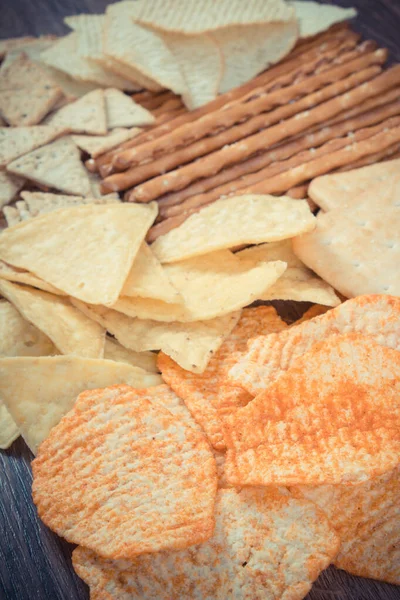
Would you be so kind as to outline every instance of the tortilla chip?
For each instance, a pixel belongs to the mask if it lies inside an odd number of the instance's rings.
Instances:
[[[283,240],[314,229],[316,220],[310,211],[306,201],[293,200],[286,197],[279,198],[267,195],[243,195],[219,200],[190,216],[182,225],[160,237],[153,243],[152,250],[162,263],[179,261],[199,255],[226,248],[232,248],[245,244],[253,244]]]
[[[106,359],[129,364],[133,366],[138,367],[152,373],[158,373],[157,360],[157,354],[149,351],[145,352],[135,352],[124,347],[112,338],[106,335],[106,338],[104,352],[104,358]]]
[[[30,271],[70,295],[90,303],[114,303],[117,299],[138,250],[157,213],[157,204],[142,205],[117,203],[100,206],[94,205],[85,205],[61,209],[22,223],[17,227],[5,230],[0,237],[0,258],[13,265]],[[46,240],[45,247],[42,240]]]
[[[35,41],[36,38],[29,36],[24,37],[18,37],[0,40],[0,59],[3,59],[9,51],[11,51],[20,46],[28,44],[30,42]]]
[[[236,357],[237,361],[230,371],[228,377],[232,384],[239,385],[255,396],[264,390],[284,372],[293,365],[294,361],[310,349],[315,342],[321,341],[335,334],[355,333],[366,334],[371,337],[374,342],[400,350],[400,299],[389,296],[372,295],[359,297],[348,301],[320,316],[306,322],[278,335],[260,336],[255,338],[249,342],[247,352]]]
[[[80,160],[80,153],[70,138],[65,137],[33,151],[15,160],[8,165],[7,170],[12,173],[25,177],[46,186],[58,189],[68,194],[81,194],[88,195],[90,186],[86,171]]]
[[[152,124],[155,120],[154,116],[147,110],[134,102],[132,98],[126,95],[117,89],[110,88],[104,91],[106,105],[107,125],[108,129],[113,129],[119,127],[138,127]]]
[[[24,54],[20,54],[7,68],[0,71],[0,112],[7,122],[11,125],[20,127],[34,125],[40,122],[62,96],[62,91],[39,65],[31,60]]]
[[[195,590],[198,598],[259,598],[300,600],[305,597],[313,582],[334,557],[339,543],[336,535],[321,511],[312,502],[296,500],[278,491],[257,488],[244,490],[225,489],[218,492],[216,504],[216,527],[212,538],[205,543],[179,552],[162,552],[140,556],[131,561],[112,561],[104,559],[83,547],[76,548],[73,553],[73,566],[80,577],[89,585],[91,597],[118,600],[125,598],[136,600],[146,597],[150,600],[169,600],[173,598],[191,598]]]
[[[130,318],[116,311],[99,306],[88,305],[71,298],[73,304],[83,311],[86,315],[95,320],[110,332],[125,347],[138,352],[149,350],[161,350],[176,361],[181,367],[192,372],[203,373],[213,353],[217,351],[226,336],[230,333],[240,317],[240,311],[235,313],[207,321],[188,323],[168,323]]]
[[[17,127],[19,128],[3,127],[0,128],[0,168],[5,166],[12,161],[19,157],[47,144],[64,133],[65,129],[56,128],[52,126],[39,126],[35,127]]]
[[[245,405],[254,398],[241,388],[227,383],[226,376],[233,363],[234,353],[246,350],[247,341],[256,335],[272,333],[286,328],[286,324],[280,319],[273,307],[260,306],[256,308],[244,309],[237,325],[210,359],[206,369],[202,374],[195,374],[183,369],[167,355],[160,353],[157,362],[164,380],[183,400],[197,421],[203,428],[211,444],[218,450],[226,449],[223,432],[223,426],[227,417],[241,407]]]
[[[18,211],[20,218],[21,221],[24,221],[30,218],[31,218],[31,216],[28,208],[26,203],[22,200],[16,202],[15,206]]]
[[[179,293],[172,285],[165,270],[154,255],[150,247],[144,242],[143,242],[135,258],[131,269],[126,279],[123,287],[121,291],[121,296],[137,296],[149,299],[156,299],[168,303],[179,303],[182,299]]]
[[[133,138],[143,131],[138,128],[125,129],[123,128],[117,128],[104,135],[99,136],[83,135],[71,135],[72,139],[77,146],[95,158],[128,140]]]
[[[315,35],[328,29],[335,24],[352,18],[357,16],[357,11],[353,8],[344,8],[332,5],[322,5],[316,2],[310,1],[299,1],[295,0],[290,3],[295,9],[296,17],[298,21],[300,33],[300,37],[304,38]]]
[[[134,298],[122,297],[113,305],[114,309],[133,317],[170,322],[174,321],[189,322],[212,319],[240,309],[258,299],[264,290],[276,282],[286,267],[286,263],[279,261],[264,263],[248,260],[241,260],[227,250],[220,251],[164,266],[165,273],[174,287],[180,294],[183,299],[183,304],[176,304],[172,305],[161,301],[144,298]]]
[[[4,279],[8,281],[25,284],[35,288],[50,292],[50,293],[63,296],[65,293],[27,271],[13,267],[0,260],[0,279]]]
[[[241,25],[219,29],[212,34],[215,41],[221,49],[224,59],[224,70],[222,79],[219,86],[219,92],[224,93],[248,81],[270,66],[276,63],[289,53],[297,41],[298,33],[297,20],[293,19],[270,23],[254,24],[245,28]]]
[[[137,390],[125,384],[81,393],[69,413],[50,433],[39,449],[38,456],[32,465],[34,475],[33,497],[41,519],[53,530],[71,542],[80,543],[107,558],[132,558],[139,554],[169,549],[176,550],[205,541],[212,536],[214,525],[214,506],[217,484],[215,461],[204,436],[174,417],[168,410],[150,403],[147,390]]]
[[[228,448],[226,467],[228,481],[236,485],[298,485],[339,484],[354,485],[362,483],[397,466],[400,447],[400,406],[398,400],[400,389],[400,352],[376,344],[372,338],[355,333],[346,335],[333,335],[315,345],[293,363],[289,369],[245,407],[240,409],[229,419],[225,431],[225,438]],[[288,330],[289,334],[300,328]]]
[[[48,117],[46,121],[46,124],[58,127],[63,127],[73,133],[82,133],[99,135],[107,133],[107,124],[105,94],[103,90],[99,89],[90,92],[77,100],[63,107]]]
[[[105,204],[117,202],[118,200],[106,197],[102,199],[88,197],[84,198],[80,196],[74,196],[41,192],[32,192],[26,191],[21,193],[21,196],[25,201],[29,209],[30,215],[32,218],[62,208],[73,206],[77,206],[85,204]]]
[[[48,436],[51,430],[74,405],[78,395],[83,391],[118,383],[126,383],[138,388],[157,385],[162,381],[159,376],[129,365],[107,360],[67,356],[55,356],[51,357],[30,357],[4,358],[0,359],[0,378],[2,393],[2,398],[31,450],[36,453],[40,445]]]
[[[18,427],[11,416],[4,404],[0,401],[0,449],[4,450],[9,448],[14,441],[19,437],[20,433]]]
[[[189,110],[197,108],[212,100],[217,96],[219,87],[224,71],[224,58],[219,46],[211,36],[205,34],[189,36],[173,33],[160,32],[161,36],[177,62],[187,87],[182,96],[183,101]]]
[[[8,173],[5,171],[0,170],[0,209],[7,204],[12,201],[23,186],[25,182],[24,178],[18,177]]]
[[[9,227],[13,227],[13,226],[18,224],[21,222],[21,218],[19,214],[18,209],[14,206],[5,206],[3,209],[3,213],[8,226]]]
[[[248,260],[265,262],[278,260],[286,262],[288,266],[276,283],[265,289],[265,291],[260,297],[261,300],[288,300],[314,302],[327,306],[336,306],[340,304],[340,300],[331,286],[318,277],[297,258],[292,249],[291,240],[283,240],[285,241],[268,244],[264,244],[246,249],[236,254],[239,258]]]

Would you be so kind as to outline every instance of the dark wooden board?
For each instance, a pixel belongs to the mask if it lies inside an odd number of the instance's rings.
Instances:
[[[0,600],[87,600],[89,596],[87,587],[75,574],[71,565],[71,546],[50,532],[38,519],[31,497],[31,476],[30,463],[32,455],[20,438],[7,452],[0,452]],[[68,31],[63,22],[63,17],[84,12],[103,13],[108,2],[104,0],[0,0],[0,39],[22,35],[63,34]],[[360,13],[353,26],[367,38],[371,38],[390,49],[392,61],[400,62],[400,0],[334,0],[329,3],[346,7],[355,6]],[[354,577],[332,567],[321,575],[306,600],[400,600],[400,587]],[[304,311],[304,307],[290,303],[279,303],[279,313],[290,321]]]

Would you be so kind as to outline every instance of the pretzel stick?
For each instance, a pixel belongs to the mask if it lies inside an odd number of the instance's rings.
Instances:
[[[93,173],[97,172],[97,166],[95,161],[93,158],[89,158],[84,163],[86,168],[89,172]]]
[[[146,100],[145,104],[141,104],[148,110],[153,111],[158,108],[164,103],[168,101],[172,98],[178,97],[172,92],[168,90],[164,91],[159,93]],[[137,102],[135,95],[133,97],[133,101]]]
[[[338,114],[343,110],[359,104],[370,97],[383,92],[400,81],[400,65],[374,78],[366,85],[358,85],[377,75],[380,71],[379,67],[371,67],[323,89],[290,105],[281,108],[224,132],[215,138],[210,138],[197,143],[201,145],[200,149],[195,145],[186,148],[187,159],[197,158],[200,150],[203,155],[208,153],[223,141],[226,144],[221,149],[177,170],[155,178],[132,191],[131,197],[138,201],[149,201],[169,191],[181,189],[197,179],[217,173],[227,165],[242,161],[250,156],[283,140],[299,133]],[[113,182],[114,186],[104,186],[106,190],[126,189],[131,182],[128,177]],[[239,139],[254,127],[254,121],[257,125],[257,130],[269,128],[243,140]],[[282,123],[279,122],[288,114],[292,114],[296,115]],[[237,142],[225,146],[233,141]]]
[[[251,173],[259,171],[273,162],[280,161],[286,159],[302,150],[319,146],[329,140],[340,137],[350,132],[379,123],[392,116],[400,114],[400,99],[390,104],[378,107],[351,119],[325,127],[284,143],[267,152],[225,169],[216,175],[205,180],[199,180],[183,190],[158,198],[160,215],[164,217],[173,216],[179,208],[180,203],[191,196],[204,193],[209,190],[217,189],[225,183],[233,181]]]
[[[389,147],[376,153],[366,156],[359,160],[345,165],[334,171],[336,172],[342,172],[359,168],[387,160],[394,160],[400,157],[400,144],[397,143]]]
[[[172,98],[153,111],[153,115],[157,117],[158,116],[175,110],[184,106],[180,98],[178,97],[176,98]]]
[[[307,197],[308,189],[310,181],[308,183],[293,187],[287,191],[285,195],[286,195],[294,199],[306,199]]]
[[[342,22],[332,26],[327,30],[321,33],[316,34],[310,38],[300,39],[296,44],[293,50],[292,49],[292,54],[295,56],[300,52],[314,47],[321,44],[328,39],[337,34],[341,35],[346,34],[349,30],[349,22]]]

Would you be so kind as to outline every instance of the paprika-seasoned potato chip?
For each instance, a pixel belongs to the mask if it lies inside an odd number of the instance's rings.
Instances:
[[[216,465],[208,443],[203,434],[185,425],[167,410],[150,402],[146,391],[121,385],[81,393],[72,409],[50,433],[39,449],[38,456],[33,463],[33,497],[40,516],[49,527],[73,543],[82,544],[106,558],[132,558],[142,553],[181,549],[211,538],[214,527],[214,506],[217,484]]]
[[[0,378],[2,398],[31,450],[34,454],[43,440],[48,436],[50,431],[73,406],[78,395],[83,391],[117,383],[126,383],[137,388],[145,388],[162,383],[158,375],[147,372],[137,367],[108,360],[92,359],[70,356],[54,356],[52,357],[21,357],[0,359]]]
[[[330,308],[331,307],[324,306],[317,304],[316,304],[312,306],[302,315],[302,317],[293,323],[292,323],[291,327],[293,327],[299,325],[304,322],[326,313]]]
[[[267,387],[284,371],[290,367],[294,359],[304,354],[316,342],[323,339],[332,334],[356,332],[371,336],[377,343],[400,350],[400,298],[382,295],[367,295],[350,300],[323,315],[317,317],[278,335],[260,336],[250,341],[246,352],[236,357],[237,361],[230,371],[228,377],[231,382],[241,386],[255,396]]]
[[[226,469],[228,481],[237,485],[360,484],[393,468],[399,463],[400,441],[400,352],[379,345],[370,337],[353,333],[345,335],[333,335],[315,345],[292,364],[290,368],[246,406],[229,418],[225,433],[228,450]]]
[[[290,490],[296,497],[300,495],[314,502],[325,512],[341,539],[340,551],[334,562],[336,566],[358,576],[377,579],[400,585],[400,573],[399,569],[400,559],[400,466],[390,471],[361,485],[353,486],[340,485],[312,486],[299,486]]]
[[[183,400],[197,421],[203,428],[211,444],[218,450],[226,449],[223,433],[223,424],[228,416],[241,407],[246,405],[253,397],[240,387],[229,384],[226,380],[227,373],[232,364],[234,353],[245,349],[248,340],[258,334],[266,334],[282,330],[287,326],[279,317],[273,307],[260,306],[256,308],[244,309],[238,323],[216,353],[211,358],[205,370],[202,374],[193,373],[182,368],[171,358],[163,353],[159,353],[158,364],[163,378]]]
[[[127,363],[153,373],[158,373],[157,362],[157,354],[149,351],[141,352],[135,352],[124,347],[115,340],[109,336],[106,337],[104,352],[104,358],[113,361]]]
[[[312,502],[297,500],[274,489],[253,488],[239,491],[232,489],[223,489],[218,492],[216,507],[216,527],[213,537],[203,544],[178,552],[161,552],[138,557],[132,561],[112,561],[101,558],[85,548],[80,547],[73,551],[73,566],[80,577],[90,586],[91,598],[113,600],[130,599],[167,600],[183,598],[223,600],[227,598],[280,600],[284,599],[297,600],[304,598],[321,571],[328,566],[337,551],[339,541],[333,529],[321,511]]]

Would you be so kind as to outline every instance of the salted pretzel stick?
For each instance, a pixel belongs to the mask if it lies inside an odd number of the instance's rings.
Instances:
[[[338,114],[342,111],[352,107],[375,95],[381,93],[400,82],[400,65],[376,77],[380,71],[380,67],[371,67],[325,88],[288,106],[282,107],[265,115],[262,119],[257,116],[258,133],[242,140],[248,130],[249,122],[243,124],[224,132],[218,136],[220,142],[221,138],[227,143],[235,141],[232,145],[225,145],[217,152],[209,153],[216,145],[215,138],[200,141],[202,154],[209,154],[197,161],[154,179],[136,188],[132,195],[135,200],[147,202],[167,192],[184,188],[194,180],[217,173],[227,165],[243,161],[250,156],[283,140],[299,133]],[[199,155],[193,147],[188,147],[185,151],[191,150],[191,160]],[[288,114],[292,114],[295,109],[295,115],[282,123],[279,122]],[[104,188],[109,190],[124,189],[116,186]],[[127,180],[117,182],[126,185],[131,181]],[[359,84],[372,79],[369,83],[364,85]]]
[[[400,143],[396,143],[383,150],[373,154],[363,157],[363,158],[339,168],[334,172],[342,172],[355,169],[387,160],[395,160],[396,158],[400,158]]]
[[[153,111],[161,106],[172,98],[178,97],[172,92],[168,90],[164,91],[156,94],[146,100],[142,106],[148,110]],[[137,102],[135,95],[132,97],[135,102]]]
[[[180,98],[176,97],[177,98],[172,98],[167,101],[157,108],[158,109],[153,110],[153,115],[157,117],[159,115],[173,111],[184,106]]]
[[[216,175],[205,180],[196,181],[183,190],[158,198],[160,216],[164,217],[173,216],[180,203],[191,196],[198,195],[217,188],[225,183],[233,181],[251,173],[259,171],[273,162],[284,160],[304,149],[317,147],[331,139],[341,137],[346,134],[381,122],[393,116],[400,114],[400,96],[398,92],[399,99],[390,104],[378,107],[351,119],[327,126],[284,143],[260,155],[250,158],[243,162],[227,168]]]
[[[86,168],[89,172],[93,173],[97,172],[97,166],[95,161],[93,158],[89,158],[84,163]]]
[[[172,217],[209,203],[223,196],[227,196],[239,193],[244,189],[255,186],[271,179],[281,173],[284,173],[302,166],[306,163],[313,160],[317,157],[322,157],[328,155],[349,145],[350,140],[362,140],[373,136],[381,130],[383,126],[393,125],[393,120],[389,119],[382,123],[376,126],[359,130],[350,138],[346,136],[338,139],[330,140],[320,147],[302,151],[297,153],[286,160],[277,161],[263,169],[239,179],[232,181],[226,185],[215,188],[209,192],[201,195],[194,196],[177,206],[170,208],[168,216]],[[284,189],[288,189],[297,185],[297,182],[291,185],[289,181],[289,185]],[[400,124],[400,117],[393,117],[397,119]]]
[[[301,184],[303,185],[296,186],[288,190],[285,194],[286,195],[294,199],[306,199],[307,197],[308,189],[310,181],[305,184]]]
[[[346,34],[349,30],[349,22],[342,22],[332,26],[327,30],[321,33],[316,34],[310,38],[300,39],[296,44],[293,50],[292,49],[292,53],[295,57],[299,52],[315,47],[317,45],[321,45],[322,43],[336,34]]]
[[[238,123],[291,102],[295,99],[312,93],[330,83],[343,79],[348,75],[358,72],[375,64],[383,64],[388,56],[386,50],[381,49],[328,70],[320,74],[308,78],[299,83],[256,98],[243,104],[237,104],[218,112],[205,115],[191,124],[187,124],[176,129],[164,138],[161,146],[160,141],[140,146],[122,153],[116,161],[116,166],[136,165],[143,161],[152,157],[156,148],[158,153],[171,152],[177,148],[191,144],[222,129],[226,129]]]

